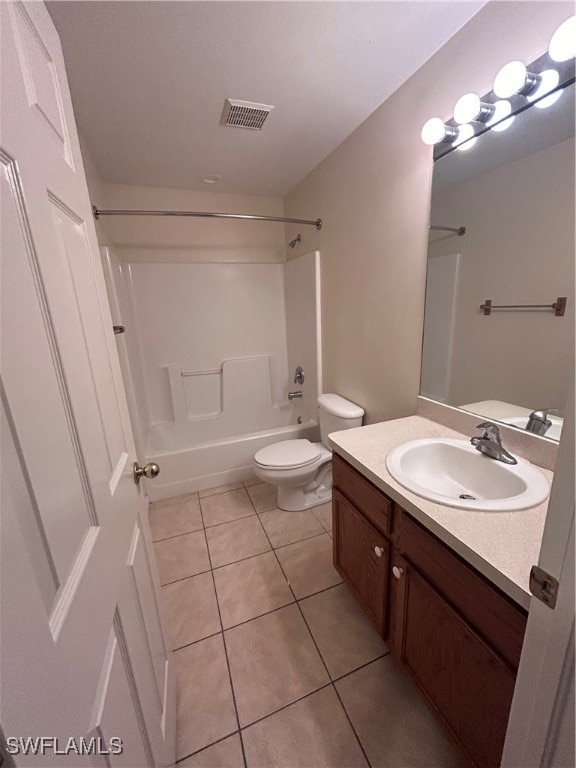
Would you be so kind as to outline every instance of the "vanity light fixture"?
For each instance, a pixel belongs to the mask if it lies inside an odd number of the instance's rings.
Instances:
[[[558,90],[541,99],[534,104],[534,106],[540,109],[545,109],[551,106],[557,102],[563,94],[564,90]]]
[[[474,129],[470,124],[460,125],[458,132],[458,136],[452,145],[461,151],[467,151],[473,147],[477,140],[474,136]]]
[[[494,93],[500,98],[508,98],[516,94],[525,96],[533,92],[540,84],[542,79],[540,75],[528,72],[526,66],[520,61],[512,61],[502,67],[496,76],[493,87]]]
[[[424,125],[421,132],[421,137],[423,142],[428,145],[433,145],[445,140],[455,138],[458,134],[457,129],[445,125],[441,118],[434,117],[428,120]]]
[[[551,38],[548,51],[550,57],[553,61],[560,62],[568,61],[570,59],[576,57],[576,16],[572,16],[564,21],[557,29]]]
[[[493,131],[502,132],[512,125],[515,117],[511,117],[506,119],[513,109],[509,101],[505,100],[500,100],[494,103],[495,109],[492,118],[486,123],[487,127],[492,127]]]
[[[434,160],[456,149],[464,151],[472,148],[477,137],[491,130],[502,132],[511,126],[516,115],[533,105],[543,110],[557,102],[566,88],[575,81],[573,59],[576,55],[576,16],[571,16],[560,25],[550,40],[549,50],[526,66],[522,61],[514,60],[502,67],[494,80],[493,91],[481,96],[473,92],[465,94],[455,104],[453,117],[445,121],[439,118],[432,118],[426,122],[421,133],[422,141],[429,145],[435,145]]]
[[[540,83],[536,89],[527,96],[528,101],[532,102],[540,98],[557,87],[560,79],[559,73],[553,69],[549,69],[540,73]]]
[[[461,125],[473,122],[485,122],[490,119],[494,112],[493,104],[483,103],[478,95],[474,93],[468,93],[461,97],[457,102],[454,108],[454,118],[455,122]]]

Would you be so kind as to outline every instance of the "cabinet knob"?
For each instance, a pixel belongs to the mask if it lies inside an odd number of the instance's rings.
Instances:
[[[379,546],[375,546],[374,549],[374,551],[377,557],[382,557],[384,550],[383,548]]]
[[[396,579],[400,579],[404,573],[403,569],[397,566],[393,566],[392,571],[393,575]]]

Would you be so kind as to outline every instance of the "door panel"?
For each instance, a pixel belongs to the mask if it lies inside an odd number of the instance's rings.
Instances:
[[[22,78],[25,85],[29,111],[34,113],[31,117],[45,121],[48,128],[47,133],[54,140],[59,151],[67,162],[72,166],[72,157],[58,76],[55,64],[38,30],[23,3],[13,3],[9,10]]]
[[[1,300],[4,333],[11,332],[18,336],[18,344],[2,346],[2,376],[13,414],[19,425],[19,440],[26,455],[30,482],[34,491],[42,536],[46,543],[46,556],[51,560],[58,587],[70,571],[73,559],[83,538],[96,516],[88,481],[74,428],[74,419],[65,386],[64,375],[38,268],[34,247],[30,235],[30,226],[16,164],[2,152],[1,207],[3,234]],[[46,445],[38,437],[39,433],[49,436],[58,451],[46,451]],[[66,489],[66,510],[62,504],[62,488]],[[42,408],[38,407],[39,388],[42,396]],[[26,418],[30,414],[35,414],[33,419]]]
[[[151,766],[172,764],[174,756],[174,696],[171,665],[157,607],[155,566],[149,563],[149,535],[144,491],[133,483],[130,466],[136,458],[93,221],[59,41],[43,3],[1,3],[2,103],[0,149],[2,196],[2,436],[2,479],[1,598],[2,622],[0,714],[6,737],[55,736],[65,743],[71,738],[113,735],[125,740],[123,754],[77,759],[77,764]],[[63,757],[50,752],[37,758],[15,756],[16,765],[62,765]]]
[[[149,746],[146,742],[146,734],[143,730],[136,714],[136,709],[132,691],[129,669],[124,658],[115,628],[111,632],[102,670],[98,696],[96,701],[95,722],[92,733],[98,737],[102,738],[107,745],[112,745],[111,751],[116,751],[113,741],[121,733],[125,752],[120,755],[111,755],[110,766],[123,766],[130,767],[151,765]]]

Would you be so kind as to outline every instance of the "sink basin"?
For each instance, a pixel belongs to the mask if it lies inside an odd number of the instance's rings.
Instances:
[[[416,440],[405,443],[389,452],[386,459],[387,468],[394,479],[404,487],[417,495],[440,504],[463,509],[485,511],[508,511],[526,509],[542,503],[549,496],[549,486],[546,478],[538,469],[525,460],[518,458],[518,465],[507,465],[482,454],[466,440],[437,438]]]
[[[544,436],[551,439],[560,440],[563,423],[563,418],[550,415],[548,417],[552,423]],[[517,427],[521,429],[526,429],[528,422],[528,416],[511,416],[498,419],[502,422],[508,425]]]

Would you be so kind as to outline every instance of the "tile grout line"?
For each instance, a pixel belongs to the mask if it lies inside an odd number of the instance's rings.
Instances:
[[[367,662],[352,670],[336,678],[330,680],[326,683],[294,700],[270,712],[245,726],[241,726],[240,730],[246,730],[250,728],[254,725],[263,721],[273,716],[297,703],[306,699],[323,690],[332,686],[337,682],[339,682],[347,677],[364,668],[389,655],[390,651]],[[342,701],[341,703],[345,711],[346,711]]]
[[[239,520],[247,519],[254,516],[251,512],[250,514],[235,518],[231,520],[227,520],[222,522],[211,525],[204,525],[205,528],[208,529],[214,528],[231,523],[235,522]]]
[[[216,566],[211,569],[179,578],[169,582],[161,583],[161,588],[182,581],[201,575],[208,573],[212,570],[219,570],[226,567],[250,560],[272,551],[275,551],[273,547],[271,550],[267,550],[263,552],[248,556],[248,557],[237,560],[221,565]],[[305,598],[310,597],[338,585],[339,584],[335,584],[312,593],[301,598],[294,598],[297,599],[307,599]],[[278,548],[279,549],[296,544],[300,543],[301,541],[305,541],[327,534],[318,534],[317,536],[309,537],[309,538],[300,540],[288,545],[284,545]],[[204,533],[204,529],[200,529],[203,531]],[[248,517],[253,517],[252,515]],[[197,534],[200,530],[196,532]],[[283,572],[285,577],[284,570]],[[268,541],[270,541],[268,537]]]
[[[282,549],[289,546],[318,537],[319,536],[326,535],[327,532],[324,529],[321,533],[311,534],[313,535],[303,537],[303,538],[290,542],[286,544],[282,544],[276,547],[273,546],[273,549]],[[262,526],[265,527],[261,520]],[[271,545],[273,544],[269,538]],[[258,514],[259,519],[261,514]],[[290,514],[288,511],[286,514]],[[273,509],[269,511],[274,511]]]
[[[210,569],[204,571],[179,578],[172,581],[160,584],[161,589],[167,586],[189,579],[193,578],[197,576],[203,575],[210,572]]]
[[[218,635],[222,635],[228,672],[238,729],[236,732],[227,735],[210,744],[206,745],[197,751],[178,759],[177,763],[199,753],[237,733],[240,739],[245,768],[247,768],[247,764],[242,732],[253,725],[262,721],[324,689],[332,686],[353,732],[368,766],[371,766],[370,762],[354,726],[337,689],[335,683],[388,655],[389,651],[332,680],[329,670],[301,608],[300,602],[321,593],[339,587],[342,583],[330,586],[309,595],[297,598],[280,561],[276,553],[276,549],[281,549],[297,543],[330,533],[318,518],[314,515],[325,532],[277,547],[275,550],[259,515],[278,508],[276,507],[271,510],[266,510],[261,513],[257,512],[255,505],[246,487],[244,487],[259,523],[262,528],[276,560],[293,597],[293,602],[276,608],[259,616],[255,616],[245,621],[224,630],[214,575],[214,571],[231,565],[258,557],[269,552],[260,553],[222,566],[213,567],[209,549],[201,503],[198,498],[203,525],[203,530],[210,566],[210,570],[179,579],[160,586],[166,586],[201,574],[211,573],[216,600],[220,624],[222,629],[218,632],[185,645],[173,650],[181,650],[181,649]],[[293,604],[297,606],[302,618],[329,678],[328,682],[303,696],[267,714],[246,726],[240,726],[238,710],[231,672],[225,635],[227,631],[283,609]],[[216,527],[227,523],[221,523],[214,526],[208,528]],[[255,515],[247,515],[246,518],[236,518],[245,519]],[[224,494],[213,494],[213,496]]]
[[[175,761],[175,765],[183,761],[195,756],[208,749],[216,745],[221,743],[227,739],[237,734],[238,734],[240,738],[240,731],[236,731],[210,743],[206,746],[199,749],[180,758]]]
[[[357,742],[369,768],[372,767],[365,750],[355,729],[348,713],[339,695],[326,663],[305,617],[299,602],[285,573],[279,558],[276,553],[276,550],[272,549],[279,565],[296,602],[297,607],[319,656],[328,676],[329,681],[328,685],[331,685],[335,693],[353,732]],[[267,533],[264,528],[264,531],[269,541],[270,541]],[[321,689],[317,689],[314,693]]]
[[[369,760],[363,745],[358,735],[349,715],[337,690],[334,681],[326,663],[323,657],[320,649],[315,639],[299,602],[297,600],[297,605],[303,620],[308,630],[313,642],[325,668],[331,683],[333,689],[341,705],[345,715],[348,721],[363,755],[369,768],[371,768],[371,764]]]
[[[281,712],[321,691],[331,687],[332,683],[331,681],[323,684],[317,688],[299,697],[264,715],[244,726],[241,726],[240,730],[244,731],[249,729],[253,726],[262,722],[276,715]]]
[[[153,539],[153,545],[158,543],[176,538],[194,533],[198,533],[198,532],[203,530],[204,526],[203,524],[202,527],[192,530],[183,532],[169,536],[164,537],[160,539]]]
[[[333,589],[343,586],[343,581],[341,583],[327,587],[323,589],[300,598],[294,598],[294,594],[292,591],[293,600],[290,602],[272,609],[263,613],[255,615],[248,619],[243,620],[230,626],[224,627],[219,631],[198,639],[174,649],[174,651],[179,650],[190,645],[193,645],[205,639],[208,639],[215,636],[223,631],[225,632],[247,624],[255,620],[279,611],[291,605],[308,600],[308,599],[316,596]],[[388,654],[390,651],[355,668],[350,672],[333,679],[337,681],[368,664],[372,663],[372,661],[382,658]],[[271,554],[271,551],[266,552],[246,559],[253,559],[257,557],[261,557],[263,555]],[[205,575],[208,571],[198,575]],[[226,567],[228,566],[221,566],[220,569]],[[246,560],[237,562],[246,562]],[[284,574],[282,575],[286,578]]]
[[[337,688],[333,680],[332,686],[339,701],[341,705],[346,718],[348,721],[366,761],[368,767],[372,768],[371,763],[366,752],[354,725]]]
[[[220,634],[222,634],[223,630],[218,631],[206,636],[190,642],[176,648],[172,649],[173,653],[183,649],[199,643],[205,640],[213,638]]]
[[[219,743],[233,735],[249,729],[254,725],[258,724],[265,720],[302,701],[325,689],[333,686],[342,680],[360,670],[390,655],[390,650],[384,654],[375,658],[344,674],[299,697],[264,715],[244,726],[240,726],[239,731],[229,734],[186,756],[178,759],[179,762],[192,756],[196,755],[212,746]],[[341,703],[347,715],[345,705],[341,702]]]
[[[238,709],[230,665],[227,646],[226,642],[218,596],[212,563],[205,528],[204,531],[205,541],[207,549],[209,561],[211,566],[211,574],[218,612],[220,624],[222,628],[222,640],[224,648],[225,656],[233,702],[238,731],[240,739],[244,768],[247,768],[247,764],[244,744],[240,727]]]

